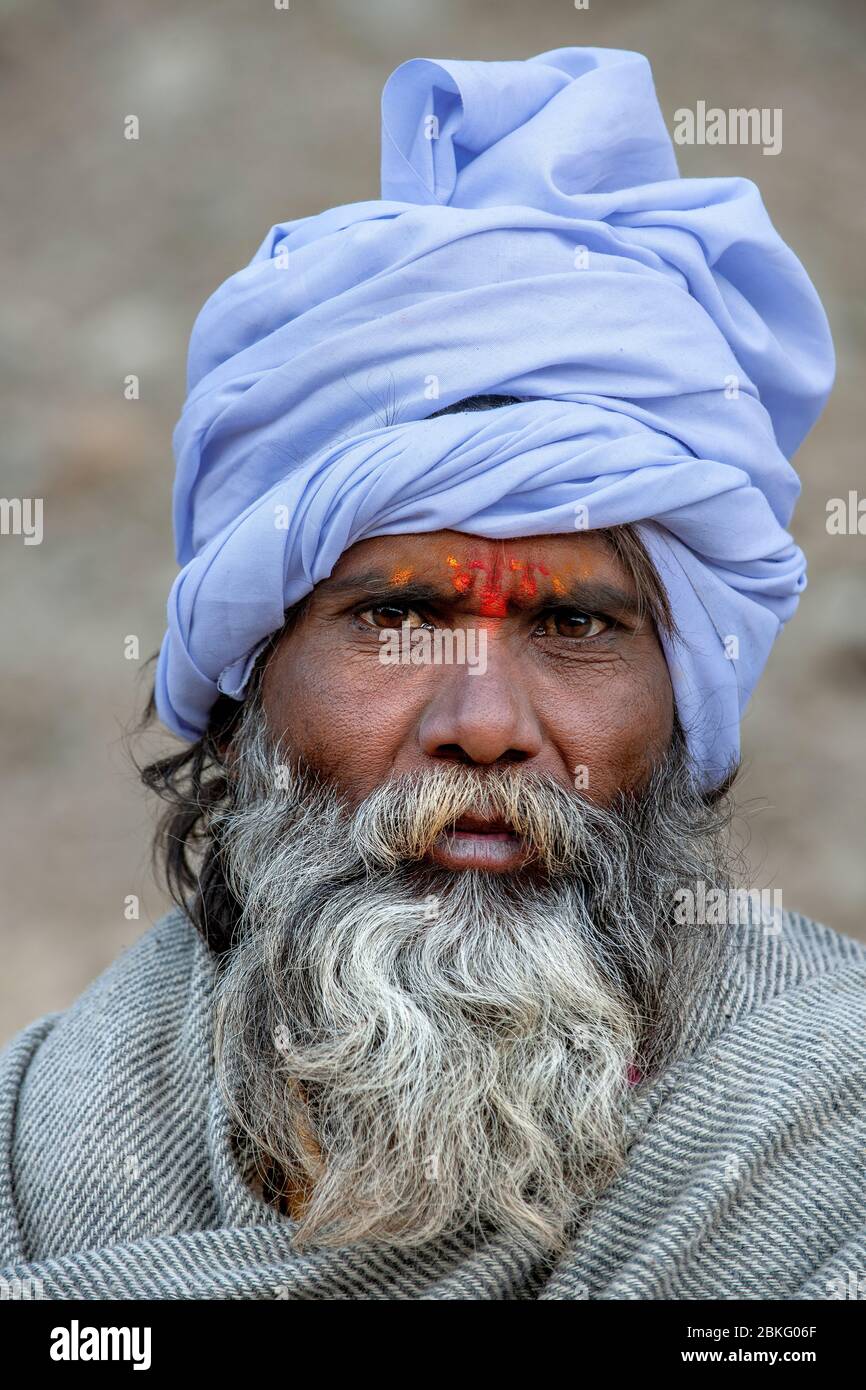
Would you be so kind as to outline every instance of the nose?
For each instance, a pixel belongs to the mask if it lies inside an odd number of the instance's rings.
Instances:
[[[505,665],[489,660],[485,673],[472,674],[466,667],[440,667],[436,693],[424,711],[419,728],[419,740],[422,751],[427,757],[483,766],[524,762],[540,754],[543,744],[542,731],[528,695],[509,662]]]

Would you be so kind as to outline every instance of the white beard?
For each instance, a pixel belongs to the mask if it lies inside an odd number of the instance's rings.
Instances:
[[[521,771],[491,774],[451,765],[380,787],[353,815],[304,767],[289,768],[275,759],[260,711],[247,709],[236,747],[234,802],[213,823],[229,886],[243,908],[238,936],[218,979],[215,1014],[217,1072],[231,1114],[247,1143],[308,1191],[297,1240],[341,1246],[368,1240],[409,1247],[470,1225],[502,1230],[537,1249],[560,1250],[573,1220],[625,1165],[628,1081],[671,1059],[694,990],[706,987],[725,952],[722,932],[687,933],[670,925],[674,890],[695,878],[723,883],[719,837],[725,817],[702,806],[675,758],[639,806],[609,812]],[[517,822],[536,853],[535,871],[504,875],[428,868],[419,858],[439,826],[480,807]]]

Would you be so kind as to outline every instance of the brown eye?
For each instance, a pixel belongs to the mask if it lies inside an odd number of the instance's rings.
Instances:
[[[417,611],[404,606],[388,604],[380,604],[368,608],[358,613],[358,617],[366,623],[380,629],[399,628],[407,621],[410,627],[419,627],[423,625],[423,621]]]
[[[540,627],[545,635],[577,639],[584,639],[596,637],[609,628],[610,624],[605,619],[576,610],[559,610],[548,615],[542,620]]]

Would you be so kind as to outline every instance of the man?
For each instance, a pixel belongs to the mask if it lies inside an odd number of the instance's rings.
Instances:
[[[175,522],[180,563],[151,708],[191,746],[144,769],[145,781],[169,802],[158,845],[178,905],[64,1014],[37,1021],[4,1054],[0,1257],[5,1279],[41,1279],[49,1296],[352,1299],[844,1298],[864,1260],[864,947],[816,923],[757,905],[727,837],[741,712],[804,582],[804,558],[786,530],[799,485],[788,461],[830,391],[833,349],[817,295],[745,181],[679,179],[644,58],[628,53],[566,48],[515,63],[409,61],[394,72],[383,93],[383,197],[274,228],[251,263],[210,298],[192,333],[188,399],[176,432]]]

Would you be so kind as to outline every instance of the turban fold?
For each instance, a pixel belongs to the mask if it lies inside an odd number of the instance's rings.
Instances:
[[[381,196],[274,226],[251,261],[211,295],[195,322],[189,351],[188,396],[175,431],[174,523],[180,572],[172,588],[157,675],[157,707],[163,722],[185,739],[201,736],[219,692],[241,699],[257,653],[284,621],[284,611],[330,574],[344,550],[366,537],[450,528],[492,539],[636,524],[669,595],[679,635],[662,639],[680,719],[705,786],[715,785],[738,753],[740,717],[780,628],[793,613],[805,581],[805,559],[786,531],[800,487],[789,459],[820,413],[833,381],[833,349],[825,314],[804,268],[773,228],[756,187],[744,178],[681,179],[645,58],[633,52],[565,47],[521,61],[407,60],[392,73],[382,95]],[[468,396],[489,393],[523,398],[496,410],[426,417]]]

